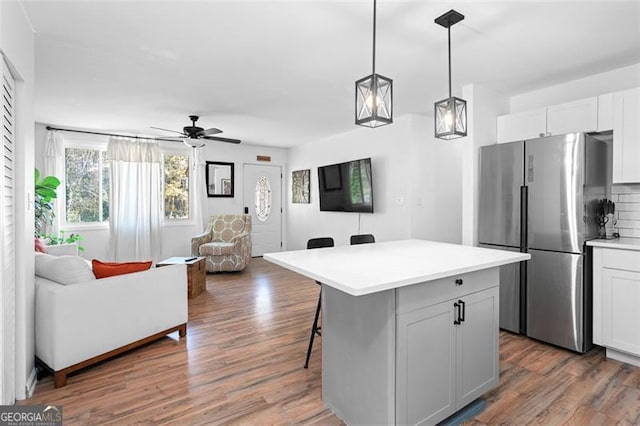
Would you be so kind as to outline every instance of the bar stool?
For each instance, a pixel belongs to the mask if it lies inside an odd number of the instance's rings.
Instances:
[[[321,336],[321,328],[318,324],[319,315],[321,310],[322,287],[320,287],[320,291],[317,304],[317,307],[313,324],[311,331],[310,339],[305,363],[304,368],[308,368],[308,366],[314,341],[315,335]],[[333,238],[329,237],[323,237],[317,238],[309,239],[307,243],[307,249],[312,249],[328,247],[334,247],[334,242]],[[320,282],[316,281],[316,285],[317,284],[321,286]]]

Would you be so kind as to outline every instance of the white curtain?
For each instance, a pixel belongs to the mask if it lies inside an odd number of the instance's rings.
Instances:
[[[158,143],[120,138],[110,138],[107,150],[107,158],[111,164],[110,210],[109,214],[110,236],[110,257],[117,261],[139,261],[152,260],[158,263],[161,250],[162,197],[161,186],[161,155]]]
[[[194,148],[193,153],[192,169],[193,173],[193,192],[191,195],[194,201],[193,204],[193,217],[195,224],[195,233],[198,234],[203,233],[206,227],[208,219],[206,206],[205,205],[207,198],[205,176],[205,168],[206,164],[202,157],[202,149]]]
[[[55,131],[47,131],[44,152],[43,168],[40,170],[41,174],[41,178],[45,176],[55,176],[62,182],[58,190],[58,195],[62,194],[62,187],[64,184],[63,160],[64,152],[64,143],[62,135]],[[45,234],[57,234],[59,229],[60,219],[60,214],[62,211],[61,205],[64,201],[60,199],[56,199],[53,203],[55,215],[54,221],[52,225],[47,225],[44,230]]]

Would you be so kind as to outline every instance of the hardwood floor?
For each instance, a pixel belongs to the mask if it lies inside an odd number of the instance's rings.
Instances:
[[[313,281],[257,258],[241,273],[207,275],[207,289],[196,298],[189,300],[188,336],[178,341],[176,334],[69,376],[67,387],[55,389],[51,375],[40,381],[32,398],[19,404],[62,404],[65,425],[110,424],[343,424],[323,404],[321,398],[321,338],[316,339],[309,369],[302,369],[319,289]],[[486,395],[487,409],[468,424],[640,424],[640,368],[605,359],[603,350],[599,348],[581,356],[522,337],[502,332],[500,338],[501,385]]]

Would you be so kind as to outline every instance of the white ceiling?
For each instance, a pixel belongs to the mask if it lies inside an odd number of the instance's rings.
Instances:
[[[21,0],[36,33],[36,120],[47,124],[149,135],[162,135],[148,126],[179,129],[188,124],[187,114],[200,114],[199,126],[223,128],[223,136],[243,139],[243,143],[288,147],[354,128],[354,81],[371,73],[372,0],[332,1],[93,1]],[[378,0],[377,72],[394,80],[394,115],[432,112],[434,101],[447,97],[447,31],[432,20],[453,7],[467,18],[452,28],[453,86],[474,83],[511,95],[640,62],[640,1],[469,1],[463,2]]]

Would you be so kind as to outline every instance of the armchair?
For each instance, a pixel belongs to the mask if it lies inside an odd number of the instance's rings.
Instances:
[[[206,260],[206,272],[240,271],[244,269],[250,261],[252,248],[251,237],[251,216],[247,214],[228,214],[226,215],[215,215],[210,218],[206,231],[202,234],[192,237],[191,242],[191,255],[196,256],[204,256]]]

